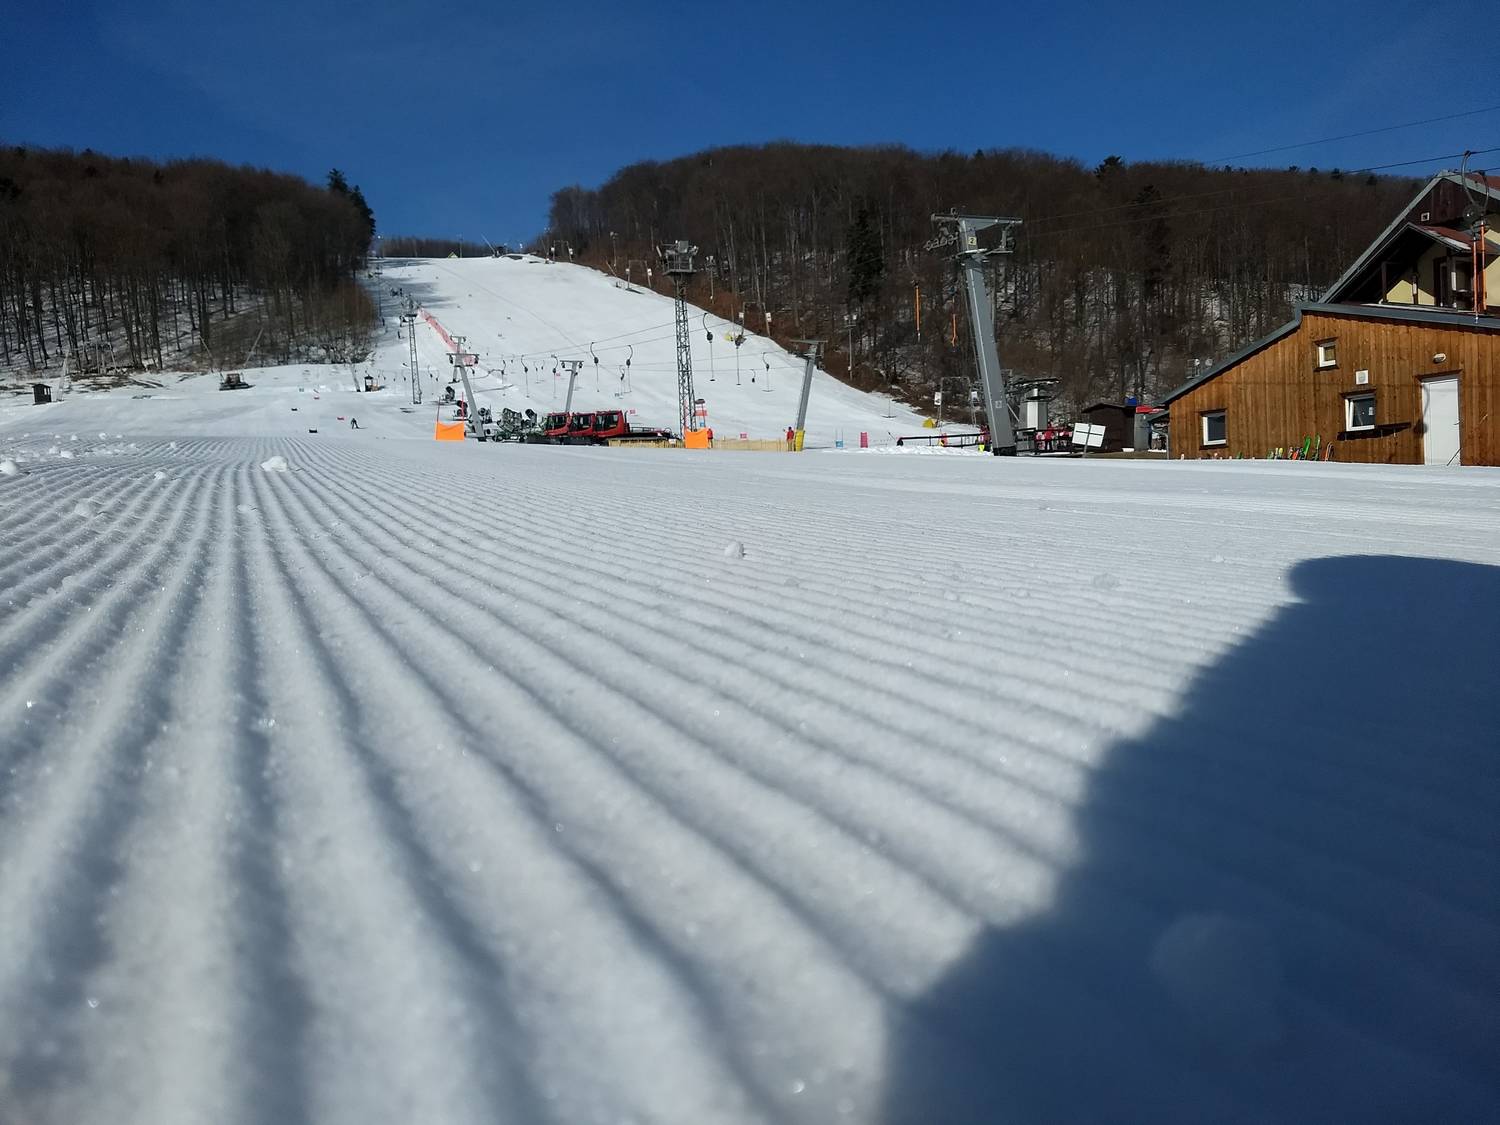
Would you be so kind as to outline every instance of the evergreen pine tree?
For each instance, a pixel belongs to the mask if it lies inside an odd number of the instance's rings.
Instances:
[[[350,199],[360,214],[367,234],[367,241],[373,241],[376,230],[376,224],[374,215],[359,186],[355,185],[349,193]]]
[[[885,268],[883,250],[879,233],[872,225],[867,210],[861,209],[849,230],[847,238],[848,272],[848,299],[850,304],[860,303],[877,298],[881,291]]]

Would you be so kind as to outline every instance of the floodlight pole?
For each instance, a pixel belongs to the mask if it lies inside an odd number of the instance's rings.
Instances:
[[[963,274],[974,353],[984,394],[991,452],[996,455],[1016,455],[1016,444],[996,341],[993,311],[984,275],[984,263],[988,257],[1012,252],[1012,232],[1021,219],[957,214],[933,214],[932,222],[950,228],[927,244],[929,249],[956,243],[955,257]],[[999,225],[1003,227],[998,248],[983,251],[978,244],[978,232]]]
[[[663,246],[658,249],[666,271],[671,278],[675,289],[675,314],[680,426],[684,435],[699,428],[696,414],[691,365],[691,337],[686,309],[685,292],[687,282],[695,271],[693,261],[698,248],[683,240],[678,240],[669,246]]]
[[[417,319],[414,302],[412,302],[412,308],[400,315],[400,322],[407,330],[410,357],[411,403],[422,404],[422,391],[420,383],[415,326]]]

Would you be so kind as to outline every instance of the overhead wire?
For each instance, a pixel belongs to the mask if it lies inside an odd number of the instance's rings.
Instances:
[[[1206,160],[1201,163],[1209,165],[1312,146],[1373,135],[1500,111],[1500,105],[1485,107],[1399,124],[1385,126],[1336,136],[1278,146]]]
[[[546,357],[555,353],[561,355],[569,351],[587,352],[591,344],[595,346],[612,341],[623,340],[628,337],[675,327],[675,322],[666,322],[661,324],[649,326],[610,336],[595,338],[587,344],[574,344],[570,341],[566,345],[555,347],[547,347],[536,351],[513,354],[530,358],[539,356]],[[629,344],[621,343],[612,345],[602,350],[615,350]]]
[[[635,344],[651,343],[663,339],[671,339],[675,337],[675,320],[609,336],[595,338],[588,343],[580,344],[569,343],[563,346],[549,347],[522,353],[504,353],[519,358],[547,357],[555,354],[561,356],[570,352],[587,353],[591,345],[601,351],[615,350]],[[630,340],[624,343],[608,343],[612,341],[619,341],[648,332],[659,332],[666,329],[674,329],[672,333],[646,340]],[[721,317],[725,326],[739,330],[739,325]]]

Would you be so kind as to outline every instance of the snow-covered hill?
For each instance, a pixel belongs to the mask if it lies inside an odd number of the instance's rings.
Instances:
[[[1500,472],[1307,464],[1086,462],[869,452],[750,455],[432,443],[430,413],[404,414],[399,393],[356,395],[318,369],[255,371],[251,391],[220,393],[195,382],[0,410],[0,1121],[6,1125],[590,1122],[1493,1121],[1500,965],[1500,793],[1493,715],[1500,594]],[[514,265],[542,287],[565,270]],[[469,290],[443,316],[464,332]]]
[[[677,429],[678,409],[674,303],[670,297],[640,287],[630,288],[595,270],[530,257],[403,260],[384,269],[385,301],[394,301],[391,288],[417,299],[451,334],[467,336],[466,347],[478,354],[484,378],[475,388],[481,404],[547,412],[564,407],[568,379],[560,360],[581,360],[584,366],[575,390],[574,409],[621,408],[635,411],[638,423]],[[737,330],[730,322],[699,310],[690,317],[695,393],[706,402],[709,423],[720,436],[776,437],[795,421],[805,363],[766,337],[749,330],[738,350],[730,339]],[[832,446],[839,435],[854,445],[861,430],[886,443],[892,434],[920,432],[921,416],[887,398],[857,391],[819,370],[810,397],[807,428],[810,442]],[[422,332],[422,361],[439,374],[446,372],[445,348],[431,332]]]
[[[561,359],[581,359],[585,365],[574,394],[574,409],[623,408],[637,425],[679,429],[673,301],[657,293],[614,286],[613,280],[592,270],[535,259],[484,259],[387,262],[378,284],[386,316],[370,357],[356,365],[298,364],[247,369],[248,391],[220,392],[214,375],[179,373],[141,375],[128,385],[98,391],[83,379],[45,415],[53,428],[158,435],[186,428],[197,434],[299,435],[348,425],[351,417],[380,437],[431,440],[441,387],[452,376],[442,333],[467,337],[465,346],[481,358],[470,379],[479,405],[545,414],[565,406],[568,380]],[[695,385],[717,437],[778,438],[795,420],[805,364],[766,338],[748,332],[739,351],[739,378],[727,322],[708,316],[716,340],[709,344],[701,311],[693,317]],[[866,432],[872,445],[892,445],[897,435],[921,433],[922,417],[888,398],[857,391],[819,370],[809,399],[808,445],[832,449],[841,438],[852,448]],[[410,344],[399,331],[398,313],[408,295],[417,299],[429,318],[417,322],[418,363],[424,383],[424,404],[410,405]],[[0,421],[10,418],[25,426],[39,421],[27,396],[0,397]],[[354,391],[367,375],[385,389],[369,394]]]

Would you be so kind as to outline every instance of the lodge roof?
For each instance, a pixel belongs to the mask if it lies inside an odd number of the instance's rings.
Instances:
[[[1305,303],[1297,306],[1292,319],[1272,332],[1246,346],[1204,373],[1191,379],[1169,392],[1162,401],[1168,405],[1181,396],[1212,379],[1297,329],[1305,313],[1361,319],[1402,321],[1455,327],[1474,328],[1484,331],[1500,331],[1500,317],[1432,306],[1390,305],[1386,304],[1364,305],[1329,303]]]
[[[1442,240],[1457,249],[1464,250],[1471,250],[1475,240],[1469,233],[1446,226],[1431,224],[1408,224],[1413,228],[1436,239]]]
[[[1418,204],[1432,193],[1435,187],[1445,182],[1452,183],[1466,190],[1477,191],[1486,196],[1489,208],[1500,202],[1500,187],[1491,186],[1486,178],[1470,174],[1466,176],[1456,171],[1445,171],[1436,174],[1420,189],[1387,227],[1322,295],[1321,302],[1337,301],[1340,295],[1388,245],[1393,238],[1409,226],[1431,235],[1433,231],[1453,229],[1439,226],[1424,226],[1412,221],[1411,217]],[[1467,249],[1470,245],[1467,234],[1459,234],[1464,240],[1461,248]]]

